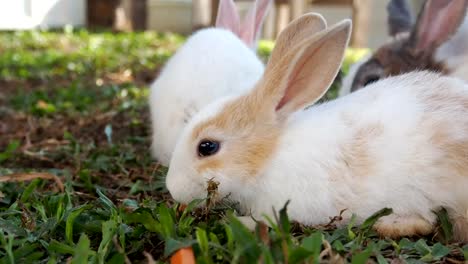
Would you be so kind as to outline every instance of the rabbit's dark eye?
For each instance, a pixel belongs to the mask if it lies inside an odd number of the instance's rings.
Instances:
[[[364,83],[364,86],[366,86],[373,83],[378,81],[380,78],[380,76],[376,75],[371,75],[367,77]]]
[[[198,148],[198,154],[200,157],[204,157],[209,156],[216,154],[219,150],[220,146],[220,144],[218,141],[210,140],[203,140],[199,143]]]

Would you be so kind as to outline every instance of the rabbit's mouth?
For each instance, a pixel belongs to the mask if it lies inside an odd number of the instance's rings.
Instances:
[[[205,203],[205,207],[211,209],[218,209],[223,210],[229,208],[241,213],[246,211],[242,207],[240,202],[233,199],[230,193],[226,195],[222,195],[219,191],[218,186],[219,188],[219,183],[212,180],[208,180],[207,185],[206,191],[207,193],[207,197]]]

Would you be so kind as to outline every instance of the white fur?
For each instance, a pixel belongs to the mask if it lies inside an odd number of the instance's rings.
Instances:
[[[431,223],[437,221],[432,211],[444,206],[451,212],[466,213],[468,208],[468,172],[461,176],[443,159],[444,151],[431,144],[430,138],[433,131],[425,130],[421,123],[427,118],[444,123],[450,131],[450,136],[468,142],[468,109],[449,101],[430,106],[422,101],[421,95],[440,94],[440,89],[444,89],[446,93],[468,100],[468,85],[455,78],[442,77],[428,72],[413,72],[395,77],[388,78],[371,85],[371,89],[363,89],[349,95],[293,114],[282,131],[277,150],[257,175],[253,175],[246,181],[239,178],[242,171],[231,170],[229,163],[220,169],[200,175],[195,171],[196,143],[190,137],[193,127],[219,112],[229,99],[215,102],[201,111],[185,130],[176,148],[167,177],[167,186],[172,196],[179,202],[188,203],[194,198],[206,197],[206,180],[212,178],[220,183],[219,192],[221,196],[229,195],[232,200],[239,202],[246,213],[250,212],[255,218],[261,218],[262,214],[271,215],[273,206],[277,211],[290,199],[288,211],[291,218],[304,224],[326,224],[330,217],[338,214],[341,209],[348,208],[348,212],[356,213],[360,222],[382,207],[392,207],[396,216],[405,217],[420,217]],[[373,124],[383,125],[383,132],[368,142],[367,148],[373,168],[372,175],[355,175],[348,167],[342,152],[344,146],[353,142],[353,137],[359,130]],[[232,147],[227,139],[224,148]],[[236,146],[240,148],[247,148],[250,146]],[[330,171],[339,172],[337,176]]]
[[[153,137],[152,148],[152,154],[162,165],[168,165],[178,138],[186,123],[197,112],[207,104],[225,95],[236,94],[250,88],[262,75],[264,68],[263,63],[259,60],[254,51],[248,47],[235,35],[231,31],[218,28],[211,28],[201,30],[192,35],[186,42],[167,63],[157,80],[151,85],[150,104]]]

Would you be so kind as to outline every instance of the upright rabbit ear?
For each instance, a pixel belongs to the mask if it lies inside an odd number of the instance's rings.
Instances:
[[[218,28],[222,28],[227,29],[231,31],[235,34],[239,36],[240,34],[240,21],[236,6],[233,0],[220,0],[217,16],[216,22],[215,26]]]
[[[326,21],[321,14],[311,12],[304,15],[294,20],[281,32],[277,38],[275,46],[275,52],[271,54],[269,59],[269,63],[277,63],[279,59],[289,50],[291,50],[291,45],[293,46],[299,44],[300,42],[313,36],[317,33],[326,29],[327,25]]]
[[[240,33],[239,37],[251,48],[256,49],[257,41],[260,35],[261,29],[268,10],[271,5],[272,0],[256,0],[255,2],[249,10],[240,28]]]
[[[407,0],[392,0],[388,3],[387,8],[388,16],[387,20],[389,33],[390,36],[394,36],[398,34],[398,33],[407,32],[411,31],[412,23],[413,25],[413,20],[412,16]]]
[[[457,30],[465,17],[468,4],[468,0],[427,0],[424,5],[422,10],[419,15],[414,29],[411,34],[409,44],[415,54],[422,53],[432,52],[451,37]]]
[[[351,29],[351,20],[347,19],[326,30],[320,32],[306,39],[302,40],[299,44],[293,46],[289,39],[281,38],[278,40],[286,43],[279,43],[279,47],[283,47],[288,45],[293,47],[284,54],[278,54],[278,52],[285,52],[284,48],[279,48],[275,47],[273,52],[278,59],[268,62],[263,79],[259,83],[256,89],[258,93],[256,97],[260,99],[267,107],[271,107],[276,113],[278,120],[285,120],[290,114],[316,102],[328,89],[332,83],[338,72],[342,63],[345,51],[349,41]],[[302,34],[299,27],[296,34]]]

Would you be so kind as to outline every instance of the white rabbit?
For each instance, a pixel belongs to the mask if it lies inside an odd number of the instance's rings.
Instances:
[[[207,181],[212,180],[219,183],[217,195],[239,203],[242,212],[259,219],[265,214],[272,217],[272,207],[279,211],[289,199],[288,213],[291,219],[307,225],[325,224],[343,209],[348,209],[344,219],[349,221],[350,213],[356,213],[358,223],[383,207],[393,208],[393,214],[381,218],[374,227],[380,234],[391,237],[430,233],[433,229],[436,217],[433,211],[443,207],[447,209],[456,229],[455,233],[460,240],[468,241],[468,85],[456,78],[445,77],[429,72],[415,72],[385,79],[347,96],[302,110],[305,106],[315,102],[327,91],[339,69],[350,37],[351,21],[345,20],[313,36],[303,33],[304,27],[297,21],[281,33],[262,77],[252,89],[239,96],[231,96],[216,101],[200,111],[188,124],[176,146],[166,180],[167,187],[174,200],[183,203],[207,196]],[[308,20],[310,15],[304,15],[298,20]],[[290,35],[296,35],[295,42],[290,41]]]
[[[202,29],[190,36],[184,44],[171,58],[162,70],[160,75],[151,86],[149,102],[152,127],[152,154],[161,164],[167,166],[178,137],[184,126],[199,109],[218,98],[230,94],[236,94],[249,88],[260,78],[265,67],[256,54],[257,41],[264,18],[270,4],[271,0],[257,0],[249,10],[242,24],[241,23],[234,2],[230,0],[222,0],[220,4],[215,28]]]
[[[339,92],[339,96],[343,96],[364,87],[369,84],[385,77],[401,74],[416,70],[427,70],[439,72],[450,76],[468,80],[468,18],[466,14],[468,0],[430,0],[426,1],[414,24],[407,0],[391,0],[387,6],[389,33],[392,38],[389,42],[376,49],[374,53],[351,67],[351,71],[343,80],[343,84]]]

